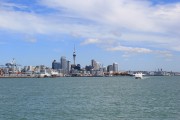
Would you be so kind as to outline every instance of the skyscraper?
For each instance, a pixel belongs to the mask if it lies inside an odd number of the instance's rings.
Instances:
[[[113,70],[113,65],[108,65],[107,68],[107,72],[112,72]]]
[[[118,64],[117,63],[113,63],[113,72],[118,72]]]
[[[99,70],[100,68],[100,63],[96,61],[93,59],[91,61],[91,65],[93,68],[93,70]]]
[[[93,58],[91,61],[91,65],[95,71],[97,68],[97,63]]]
[[[57,70],[61,68],[61,65],[59,61],[58,63],[55,59],[52,63],[52,69],[56,69]]]
[[[67,70],[67,61],[65,56],[62,56],[61,59],[61,69],[63,70]]]
[[[67,64],[67,72],[70,73],[71,67],[70,61],[68,59]]]

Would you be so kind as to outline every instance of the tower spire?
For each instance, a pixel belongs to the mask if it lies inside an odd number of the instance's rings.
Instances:
[[[74,50],[73,55],[74,65],[76,65],[76,62],[75,64],[76,61],[75,62],[76,57],[75,44],[74,46]]]

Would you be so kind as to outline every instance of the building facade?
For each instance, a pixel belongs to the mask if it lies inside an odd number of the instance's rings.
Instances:
[[[118,72],[118,64],[117,63],[113,63],[113,72]]]
[[[107,68],[107,72],[113,72],[113,65],[108,65]]]
[[[67,61],[65,56],[62,56],[60,62],[61,60],[61,69],[63,70],[67,70]]]
[[[59,70],[61,67],[61,63],[56,61],[55,59],[52,63],[52,69]]]
[[[99,70],[100,68],[100,64],[93,59],[91,61],[91,65],[93,68],[93,70]]]

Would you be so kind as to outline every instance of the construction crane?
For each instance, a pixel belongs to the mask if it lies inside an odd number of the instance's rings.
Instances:
[[[22,66],[18,64],[16,64],[14,57],[13,60],[9,63],[7,63],[5,64],[8,69],[9,67],[9,73],[17,73],[18,71],[18,66]]]

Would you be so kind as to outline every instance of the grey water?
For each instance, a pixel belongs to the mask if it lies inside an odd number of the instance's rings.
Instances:
[[[142,80],[136,79],[132,77],[73,77],[51,78],[12,78],[0,79],[0,120],[180,120],[180,77],[176,76],[164,76],[162,77],[148,77]]]

